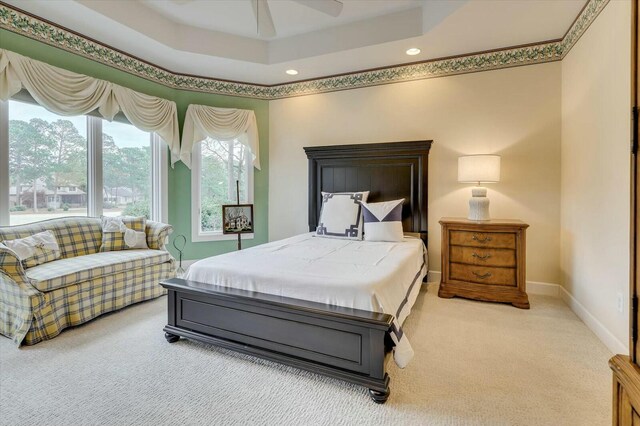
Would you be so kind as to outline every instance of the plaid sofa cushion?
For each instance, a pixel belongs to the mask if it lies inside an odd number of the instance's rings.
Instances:
[[[102,232],[102,244],[100,248],[100,252],[104,252],[125,250],[129,249],[125,241],[123,232]],[[146,225],[146,218],[143,216],[139,217],[125,216],[120,216],[120,218],[126,227],[138,232],[144,232]],[[105,222],[104,218],[103,216],[102,222],[103,228]]]
[[[71,285],[105,276],[174,261],[169,252],[158,250],[142,249],[144,250],[130,250],[99,253],[72,258],[58,260],[31,268],[26,271],[26,275],[31,281],[32,286],[42,292],[46,292]]]
[[[53,232],[60,247],[61,259],[97,253],[102,243],[102,233],[101,222],[99,218],[79,217],[68,217],[43,221],[25,225],[0,227],[0,241],[18,239],[27,237],[43,231],[50,230]]]

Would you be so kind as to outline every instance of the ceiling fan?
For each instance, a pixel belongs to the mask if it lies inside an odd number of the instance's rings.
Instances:
[[[257,33],[263,37],[273,37],[277,34],[275,28],[267,0],[250,0],[255,17],[256,15]],[[343,8],[343,2],[336,0],[290,0],[331,16],[335,17],[339,16]],[[194,0],[171,0],[175,3],[180,4],[187,4]]]
[[[257,26],[257,31],[260,36],[267,37],[272,37],[276,35],[275,27],[271,15],[267,0],[250,0],[256,18]],[[339,16],[343,8],[343,2],[336,0],[291,0],[333,17]]]

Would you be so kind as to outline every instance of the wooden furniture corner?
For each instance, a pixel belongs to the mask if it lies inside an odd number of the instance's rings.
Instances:
[[[609,361],[609,365],[613,372],[613,425],[636,425],[640,424],[640,384],[640,367],[631,361],[630,357],[621,355],[616,355]]]

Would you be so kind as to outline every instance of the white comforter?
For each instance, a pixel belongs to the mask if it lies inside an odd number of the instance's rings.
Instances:
[[[342,240],[316,237],[311,234],[303,234],[247,249],[201,260],[195,263],[189,268],[186,278],[195,281],[246,290],[278,295],[346,307],[390,314],[395,318],[391,335],[396,344],[394,358],[399,367],[404,368],[413,356],[413,351],[407,337],[403,335],[401,325],[409,314],[419,292],[421,282],[427,270],[426,251],[421,240],[406,236],[403,242],[375,242]]]

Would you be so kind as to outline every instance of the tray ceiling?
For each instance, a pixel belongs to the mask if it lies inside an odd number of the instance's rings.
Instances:
[[[261,84],[278,84],[373,68],[444,57],[562,38],[587,0],[393,0],[343,0],[344,8],[339,17],[332,17],[290,0],[268,0],[277,34],[269,38],[258,36],[254,14],[249,0],[145,0],[129,1],[107,0],[4,0],[9,4],[174,72]],[[419,55],[409,57],[404,53],[410,46],[422,49]],[[300,72],[295,77],[285,74],[286,69],[295,69]]]

